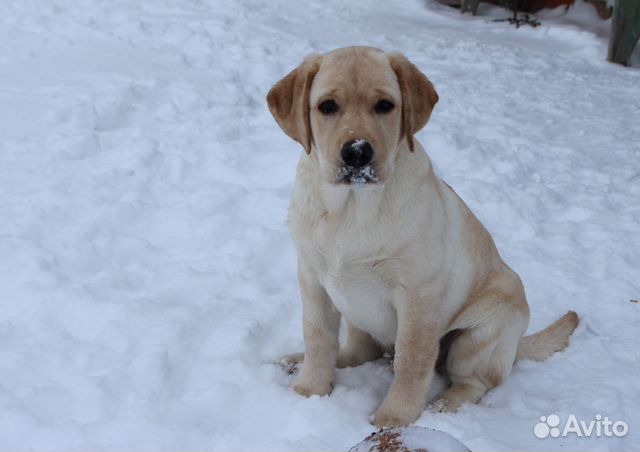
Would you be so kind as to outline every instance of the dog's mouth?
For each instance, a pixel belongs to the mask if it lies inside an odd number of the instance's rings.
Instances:
[[[368,165],[358,168],[344,165],[339,168],[336,180],[337,184],[345,184],[357,186],[363,186],[369,184],[378,183],[378,178],[372,165]]]

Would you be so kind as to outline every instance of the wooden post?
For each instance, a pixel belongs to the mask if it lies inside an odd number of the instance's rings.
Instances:
[[[640,0],[616,0],[614,7],[612,25],[612,34],[609,45],[608,60],[612,62],[621,64],[627,66],[630,58],[640,38]]]

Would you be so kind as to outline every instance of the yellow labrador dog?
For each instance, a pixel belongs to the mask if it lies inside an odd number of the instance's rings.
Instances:
[[[306,152],[301,156],[289,212],[289,227],[298,253],[298,276],[302,296],[305,352],[285,357],[289,362],[305,361],[294,388],[300,395],[327,395],[333,388],[335,367],[357,366],[380,357],[386,352],[393,354],[394,380],[385,399],[372,420],[377,427],[406,425],[417,419],[424,409],[438,355],[443,355],[451,385],[433,404],[437,410],[454,411],[464,402],[476,403],[487,390],[500,384],[509,374],[516,359],[540,360],[565,347],[579,320],[575,312],[569,312],[545,330],[523,339],[530,313],[520,278],[503,262],[489,233],[454,191],[434,173],[430,159],[412,135],[425,126],[439,97],[430,81],[404,55],[363,47],[347,47],[322,55],[313,54],[272,88],[267,97],[270,110],[284,132],[302,145]],[[345,345],[339,348],[339,329],[341,314],[348,325]]]

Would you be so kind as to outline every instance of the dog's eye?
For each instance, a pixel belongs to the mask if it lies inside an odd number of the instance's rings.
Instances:
[[[379,100],[375,105],[375,111],[378,113],[382,113],[382,114],[391,112],[394,108],[395,107],[393,103],[389,101],[385,100]]]
[[[319,104],[318,108],[320,112],[324,115],[331,115],[337,112],[339,108],[337,104],[334,100],[330,99],[331,100],[326,100]]]

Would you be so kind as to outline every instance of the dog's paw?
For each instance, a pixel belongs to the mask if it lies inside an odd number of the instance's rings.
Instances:
[[[404,394],[398,394],[392,390],[387,396],[382,404],[375,413],[373,423],[377,428],[390,427],[401,427],[409,425],[420,417],[425,407],[425,401],[411,392],[407,392]]]
[[[385,428],[398,427],[402,427],[407,426],[417,419],[419,416],[415,416],[405,413],[389,412],[385,410],[379,409],[375,414],[373,420],[373,425],[380,429]]]
[[[304,360],[304,356],[305,356],[304,352],[301,352],[297,353],[289,354],[282,356],[275,361],[276,364],[285,365],[298,364],[303,362]]]
[[[407,403],[397,403],[393,400],[386,400],[376,412],[374,416],[373,423],[377,428],[392,427],[401,427],[406,426],[417,420],[421,414],[425,404]]]
[[[273,362],[280,367],[289,375],[294,375],[298,374],[300,368],[300,364],[304,362],[304,353],[303,352],[299,353],[296,353],[282,356]]]
[[[486,390],[485,388],[462,384],[454,384],[451,387],[435,398],[430,404],[431,410],[435,412],[450,413],[455,413],[464,403],[476,403],[482,396]]]
[[[438,398],[437,400],[432,401],[429,405],[430,410],[435,413],[448,412],[447,407],[447,402],[446,400],[442,398]]]
[[[333,389],[333,382],[324,383],[310,382],[299,381],[292,386],[295,392],[303,396],[308,397],[315,395],[321,396],[328,395]]]

